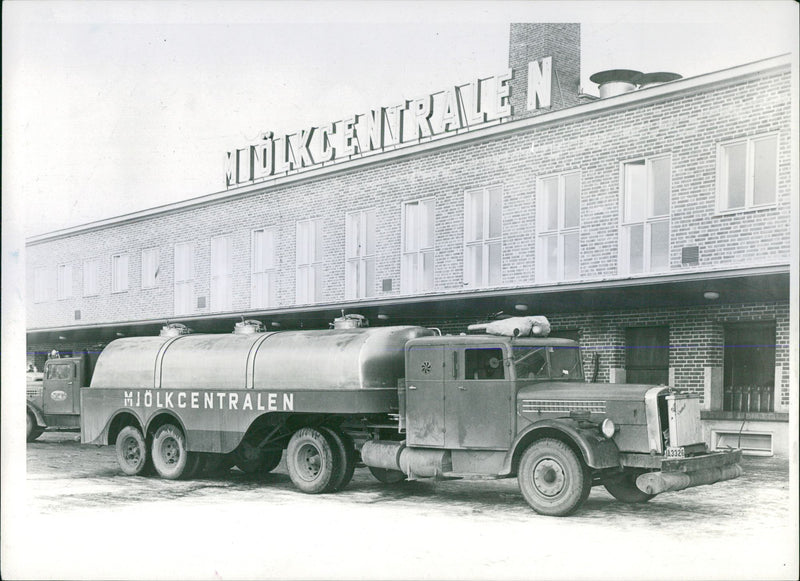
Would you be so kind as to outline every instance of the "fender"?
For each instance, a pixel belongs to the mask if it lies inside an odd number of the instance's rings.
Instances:
[[[33,404],[29,401],[26,402],[28,412],[29,411],[35,419],[36,423],[38,427],[46,428],[47,425],[44,419],[44,415],[42,411],[37,406]]]
[[[122,408],[112,414],[94,439],[90,441],[84,441],[81,443],[100,445],[109,445],[109,434],[110,428],[116,418],[123,414],[129,414],[135,417],[141,426],[143,424],[142,419],[136,411],[130,408]],[[82,423],[86,421],[86,416],[82,416]],[[82,425],[82,437],[84,432]]]
[[[590,468],[599,469],[621,467],[619,451],[615,442],[602,436],[597,430],[581,428],[576,421],[568,418],[554,418],[541,420],[528,426],[517,435],[506,455],[500,474],[507,475],[512,473],[515,459],[519,457],[529,442],[533,439],[537,439],[536,432],[557,431],[580,450],[583,459]]]

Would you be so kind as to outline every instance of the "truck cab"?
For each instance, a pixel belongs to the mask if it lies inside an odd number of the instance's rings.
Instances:
[[[27,441],[36,440],[47,427],[80,430],[80,388],[88,384],[91,370],[89,354],[83,353],[74,356],[64,357],[51,357],[45,363],[43,371],[39,374],[29,374],[27,389]]]

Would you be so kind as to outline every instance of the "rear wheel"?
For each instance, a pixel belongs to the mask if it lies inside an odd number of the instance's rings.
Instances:
[[[36,420],[30,412],[27,412],[26,415],[27,420],[26,433],[26,441],[31,442],[35,440],[40,437],[44,430],[38,426]]]
[[[551,516],[566,516],[577,510],[586,499],[591,486],[591,474],[577,455],[569,446],[558,440],[546,438],[531,443],[523,454],[519,467],[518,480],[521,491],[529,505],[538,513]]]
[[[335,474],[335,459],[334,446],[329,436],[313,428],[302,428],[293,435],[287,448],[287,466],[290,477],[297,488],[304,492],[313,494],[326,492]]]
[[[152,464],[143,435],[139,429],[133,426],[126,426],[120,432],[117,437],[115,446],[117,460],[120,467],[125,474],[131,476],[148,474],[152,468]]]
[[[338,491],[344,488],[351,480],[353,476],[355,468],[355,449],[352,439],[347,435],[337,430],[323,426],[319,428],[321,432],[327,434],[334,445],[335,451],[335,462],[338,466],[337,474],[333,477],[329,486],[329,491]]]
[[[152,457],[154,466],[157,472],[162,478],[174,480],[188,476],[187,466],[192,469],[196,468],[194,464],[189,464],[189,454],[186,449],[185,437],[181,430],[172,424],[165,424],[155,432],[152,445]]]
[[[631,470],[627,470],[622,473],[610,476],[603,479],[603,484],[606,489],[613,497],[622,502],[632,504],[639,504],[647,502],[655,496],[646,493],[640,490],[636,485],[636,478],[643,473],[643,471]]]
[[[385,484],[397,484],[406,480],[406,475],[400,471],[380,468],[369,466],[368,468],[372,475],[379,481]]]

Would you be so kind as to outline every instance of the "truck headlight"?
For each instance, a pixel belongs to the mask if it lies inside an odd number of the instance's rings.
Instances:
[[[605,437],[609,439],[613,437],[616,431],[616,427],[614,423],[609,417],[603,420],[600,428],[602,433]]]

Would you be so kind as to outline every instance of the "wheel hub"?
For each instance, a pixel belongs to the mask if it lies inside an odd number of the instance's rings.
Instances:
[[[166,464],[175,464],[178,462],[180,455],[180,451],[176,441],[173,439],[168,439],[164,441],[162,448],[162,455],[163,459]]]
[[[566,481],[565,473],[562,466],[558,462],[551,458],[546,458],[539,461],[534,468],[533,475],[533,482],[538,492],[545,496],[552,497],[557,495],[564,490]]]
[[[314,480],[320,474],[322,461],[319,451],[313,445],[307,444],[300,448],[297,453],[298,459],[298,465],[302,477],[307,480]]]

